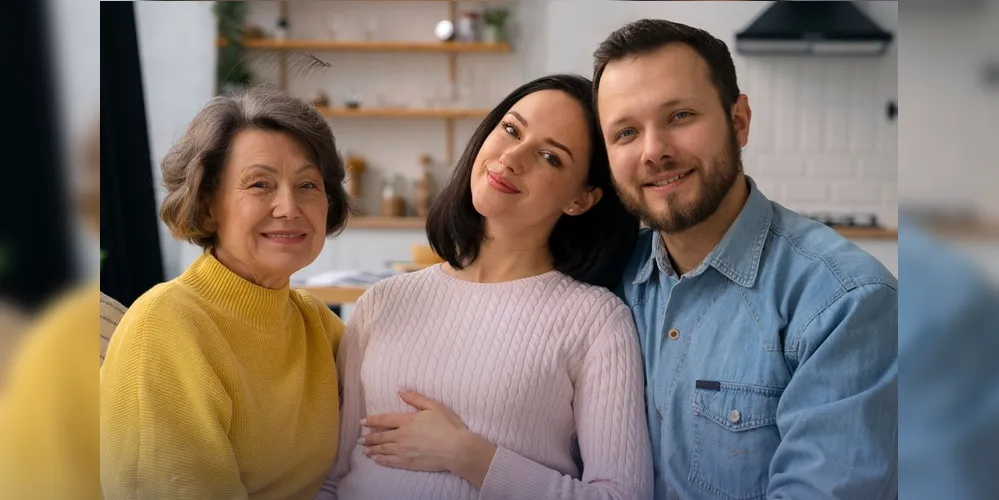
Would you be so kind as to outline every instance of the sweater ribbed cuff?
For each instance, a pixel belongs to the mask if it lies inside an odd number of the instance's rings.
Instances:
[[[510,500],[530,497],[538,492],[532,491],[532,485],[536,487],[537,483],[538,464],[512,451],[498,446],[480,491],[479,500]]]

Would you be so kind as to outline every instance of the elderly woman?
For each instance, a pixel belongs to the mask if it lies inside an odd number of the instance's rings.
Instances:
[[[121,321],[110,344],[100,378],[101,484],[104,498],[276,499],[311,498],[318,490],[336,455],[339,420],[338,382],[334,359],[344,325],[320,300],[288,288],[291,275],[316,260],[326,237],[342,229],[349,212],[349,201],[342,185],[345,174],[329,125],[311,106],[272,90],[257,88],[239,94],[216,97],[200,112],[161,164],[167,194],[160,215],[175,236],[203,247],[205,252],[178,278],[155,287],[136,300]]]

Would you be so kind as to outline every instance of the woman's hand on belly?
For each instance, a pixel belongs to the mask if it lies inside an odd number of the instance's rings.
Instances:
[[[458,416],[443,404],[412,392],[400,392],[400,396],[405,402],[420,411],[414,413],[386,414],[368,416],[362,420],[362,426],[379,430],[361,437],[360,443],[364,448],[364,453],[378,464],[387,467],[426,472],[454,472],[480,489],[496,451],[496,446],[483,438],[471,432]]]

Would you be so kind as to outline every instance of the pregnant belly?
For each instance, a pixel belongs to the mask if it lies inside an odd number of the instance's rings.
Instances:
[[[383,499],[404,500],[476,500],[479,492],[467,482],[455,475],[447,472],[439,472],[429,473],[388,468],[379,465],[363,455],[358,446],[351,455],[351,469],[341,482],[337,488],[338,498],[345,500],[379,500]]]

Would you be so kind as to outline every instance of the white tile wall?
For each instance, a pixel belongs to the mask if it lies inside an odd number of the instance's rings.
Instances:
[[[896,98],[888,82],[896,64],[894,53],[880,59],[765,58],[740,58],[741,87],[749,97],[753,115],[749,144],[745,152],[744,162],[749,173],[772,188],[773,197],[790,208],[805,212],[866,212],[878,214],[880,220],[889,225],[897,225],[897,208],[893,198],[885,197],[897,187],[897,131],[894,123],[888,120],[885,110],[888,99]]]

